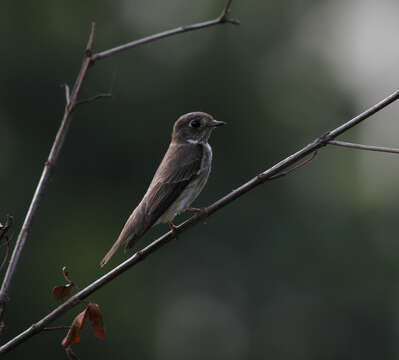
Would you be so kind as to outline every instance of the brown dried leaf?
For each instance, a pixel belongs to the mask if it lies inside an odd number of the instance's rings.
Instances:
[[[88,309],[90,321],[91,321],[94,335],[99,338],[104,339],[106,336],[104,328],[104,325],[101,312],[98,304],[90,302],[87,309]]]
[[[69,296],[72,288],[71,284],[67,284],[65,285],[53,287],[52,293],[54,297],[57,301],[61,301],[64,299]]]
[[[84,324],[88,314],[88,308],[85,309],[85,310],[80,313],[75,317],[67,334],[64,338],[61,343],[64,348],[66,348],[70,346],[79,342],[81,338],[81,330]]]

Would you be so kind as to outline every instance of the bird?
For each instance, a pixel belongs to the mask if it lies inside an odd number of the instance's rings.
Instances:
[[[191,203],[195,200],[205,186],[211,170],[212,156],[212,149],[208,142],[210,135],[215,128],[227,123],[216,120],[210,115],[204,112],[191,112],[181,116],[175,121],[169,146],[142,200],[130,215],[116,241],[100,263],[102,268],[122,245],[126,246],[125,251],[132,248],[140,237],[154,224],[167,223],[173,232],[175,228],[172,222],[177,215],[187,210],[202,211],[198,209],[190,208]]]

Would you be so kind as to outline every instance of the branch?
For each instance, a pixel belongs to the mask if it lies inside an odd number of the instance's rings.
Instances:
[[[182,26],[159,33],[115,47],[108,50],[103,51],[92,56],[92,61],[95,62],[99,60],[125,50],[144,44],[167,37],[179,34],[190,31],[197,30],[208,27],[214,26],[220,24],[229,23],[237,25],[241,23],[237,20],[228,18],[228,14],[230,13],[231,9],[230,9],[232,0],[228,0],[225,7],[222,12],[220,16],[213,20],[203,22],[185,26]]]
[[[327,143],[329,144],[343,147],[359,149],[364,150],[380,152],[391,153],[399,154],[399,149],[397,148],[382,147],[376,146],[366,145],[347,142],[341,141],[332,140]]]
[[[325,146],[332,140],[339,135],[345,132],[384,108],[399,98],[399,90],[377,104],[335,129],[326,133],[293,154],[258,175],[215,202],[211,205],[176,227],[174,231],[169,231],[142,249],[138,251],[122,263],[74,295],[43,318],[15,337],[5,344],[0,347],[0,354],[5,354],[34,335],[40,332],[44,328],[83,300],[118,276],[142,261],[147,257],[166,244],[178,235],[201,222],[206,218],[234,201],[253,189],[296,163],[308,155]]]
[[[66,104],[62,121],[51,149],[50,153],[46,162],[40,179],[34,194],[32,200],[16,242],[0,291],[0,323],[3,317],[8,291],[17,266],[35,215],[42,197],[47,187],[52,170],[56,162],[61,149],[64,143],[67,132],[72,119],[70,115],[76,103],[79,91],[85,78],[91,59],[90,55],[92,46],[94,39],[95,24],[93,23],[81,68],[71,94],[69,96],[69,88],[66,86],[66,97],[70,99]]]
[[[83,100],[80,101],[75,104],[75,108],[80,105],[91,102],[95,101],[102,98],[108,97],[112,97],[112,94],[108,93],[101,93],[103,94],[98,94],[94,96],[87,99]]]
[[[226,5],[221,14],[217,19],[174,29],[147,37],[103,52],[98,54],[93,54],[92,49],[94,41],[95,23],[92,23],[91,30],[80,70],[71,93],[69,87],[65,86],[66,103],[64,113],[60,127],[57,133],[34,194],[32,200],[16,242],[7,270],[0,289],[0,324],[2,323],[5,307],[8,297],[9,288],[26,242],[27,237],[41,200],[46,190],[51,173],[55,165],[63,145],[72,119],[71,114],[76,107],[82,103],[89,102],[108,95],[109,94],[101,94],[87,100],[81,101],[77,101],[79,93],[89,68],[95,61],[126,49],[142,44],[180,33],[199,29],[223,23],[237,23],[237,21],[228,18],[227,15],[229,13],[232,0],[228,0]]]

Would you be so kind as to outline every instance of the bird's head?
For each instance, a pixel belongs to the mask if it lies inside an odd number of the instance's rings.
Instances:
[[[199,143],[207,143],[208,140],[213,129],[218,126],[226,124],[225,122],[216,120],[210,115],[206,113],[202,112],[192,112],[183,115],[175,122],[172,135],[172,141],[178,142]]]

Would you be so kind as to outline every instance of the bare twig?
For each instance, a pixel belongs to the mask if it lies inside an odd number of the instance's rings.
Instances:
[[[5,265],[8,258],[10,247],[10,242],[8,236],[6,236],[5,239],[6,248],[6,252],[5,252],[3,260],[0,266],[0,272],[2,271]],[[1,330],[0,332],[1,334]]]
[[[239,20],[229,19],[227,15],[230,11],[231,4],[232,0],[228,0],[225,7],[222,12],[220,16],[213,20],[203,22],[185,26],[182,26],[159,33],[115,47],[108,50],[103,51],[92,56],[92,61],[94,62],[122,51],[163,38],[190,31],[197,30],[208,27],[214,26],[219,24],[230,23],[237,25],[239,24]]]
[[[7,231],[9,230],[13,223],[13,217],[9,215],[7,215],[6,223],[3,225],[0,224],[0,246],[6,245],[6,250],[4,255],[3,260],[0,266],[0,272],[2,271],[5,265],[8,258],[10,247],[10,240],[8,234],[7,236]],[[4,243],[3,241],[4,238]],[[1,329],[0,332],[1,334]]]
[[[112,97],[112,94],[110,93],[101,93],[103,94],[98,94],[94,96],[84,100],[79,101],[75,104],[75,108],[80,105],[91,102],[107,97]]]
[[[242,185],[218,200],[208,207],[176,227],[174,231],[169,231],[144,248],[138,251],[122,263],[74,295],[43,318],[15,337],[5,344],[0,347],[0,354],[6,353],[39,332],[45,327],[70,309],[115,278],[140,262],[173,239],[190,228],[201,222],[206,218],[271,178],[275,175],[280,173],[308,155],[325,146],[332,140],[339,135],[345,132],[384,108],[399,98],[399,90],[377,104],[335,129],[326,133],[293,154],[261,173]]]
[[[64,278],[67,282],[69,284],[73,285],[73,282],[69,275],[69,272],[66,266],[63,266],[62,271]]]
[[[296,164],[296,165],[289,169],[281,172],[269,177],[268,180],[274,180],[287,175],[293,171],[294,171],[306,165],[310,162],[316,157],[317,153],[317,151],[316,151],[312,153],[310,157]]]
[[[333,140],[332,140],[327,143],[329,144],[344,147],[358,149],[372,151],[379,152],[392,153],[399,154],[399,149],[397,148],[383,147],[367,145],[353,143],[341,141]]]
[[[69,104],[70,100],[70,89],[68,85],[68,84],[63,85],[65,86],[65,92],[66,100],[66,104]]]
[[[94,41],[95,25],[93,22],[80,70],[75,82],[71,94],[67,84],[65,87],[67,101],[66,102],[64,113],[60,127],[57,133],[47,160],[43,169],[41,176],[17,239],[7,270],[0,289],[0,323],[1,325],[8,294],[9,288],[22,253],[28,234],[42,198],[46,190],[50,176],[59,154],[63,146],[72,119],[71,114],[77,105],[106,96],[102,94],[81,102],[77,101],[80,90],[89,68],[95,61],[132,47],[180,33],[199,29],[219,24],[231,22],[236,24],[236,21],[227,18],[232,0],[228,0],[221,16],[214,20],[182,27],[157,34],[93,55],[92,49]]]
[[[43,328],[43,331],[47,331],[62,330],[69,330],[70,328],[70,326],[54,326],[52,327],[47,327]]]
[[[67,347],[66,349],[65,347],[65,351],[67,356],[69,360],[79,360],[79,359],[74,352],[73,352],[71,347]]]

